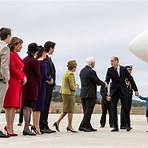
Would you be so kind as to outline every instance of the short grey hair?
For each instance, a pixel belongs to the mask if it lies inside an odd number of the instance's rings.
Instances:
[[[86,64],[89,66],[93,65],[91,64],[94,63],[96,62],[94,57],[88,57],[86,60]]]

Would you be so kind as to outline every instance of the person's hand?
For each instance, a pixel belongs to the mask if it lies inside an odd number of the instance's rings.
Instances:
[[[53,85],[54,84],[54,80],[52,78],[51,81],[46,81],[48,84]]]
[[[137,91],[135,91],[135,96],[139,96],[139,92]]]
[[[79,88],[79,84],[76,84],[76,88],[78,89]]]
[[[27,78],[25,77],[24,77],[23,84],[24,86],[27,82]]]
[[[107,96],[106,99],[107,101],[111,101],[111,96]]]

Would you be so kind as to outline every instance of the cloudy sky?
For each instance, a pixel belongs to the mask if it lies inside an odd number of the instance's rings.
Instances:
[[[130,64],[134,65],[134,70],[133,74],[139,88],[141,94],[148,95],[148,63],[145,63],[133,55],[128,49],[128,44],[134,36],[148,29],[148,1],[140,0],[135,1],[131,0],[111,0],[48,0],[0,0],[0,26],[6,26],[12,28],[13,35],[20,37],[24,40],[24,47],[22,50],[21,55],[23,58],[26,54],[27,44],[31,42],[36,42],[39,44],[43,44],[45,41],[50,40],[54,41],[57,43],[55,52],[53,58],[56,66],[57,72],[57,83],[60,84],[61,83],[62,75],[66,68],[66,64],[67,60],[72,59],[76,59],[78,63],[78,69],[76,75],[79,83],[79,78],[78,76],[80,69],[84,66],[86,58],[90,56],[94,56],[97,62],[96,69],[99,76],[104,81],[106,71],[110,64],[110,57],[114,55],[119,56],[121,65],[125,65]]]

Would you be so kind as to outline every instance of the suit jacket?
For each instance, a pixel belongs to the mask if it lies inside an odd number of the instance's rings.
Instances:
[[[47,84],[47,88],[48,87],[54,88],[56,85],[55,80],[56,82],[56,71],[53,61],[52,63],[52,59],[49,57],[48,57],[45,59],[48,63],[48,72],[54,81],[54,84],[53,85]]]
[[[113,69],[115,68],[113,67],[108,68],[106,76],[106,81],[108,85],[111,79],[112,83],[110,87],[111,87],[110,90],[110,95],[112,96],[117,89],[121,89],[120,90],[123,94],[127,93],[128,89],[127,91],[126,79],[128,79],[129,80],[134,91],[138,91],[136,84],[133,78],[130,74],[125,67],[121,66],[120,67],[120,77],[118,74],[117,70]]]
[[[73,72],[68,71],[66,72],[65,72],[62,83],[61,90],[61,94],[73,95],[74,97],[76,90],[76,86],[75,77]]]
[[[0,41],[0,80],[3,81],[8,82],[10,78],[9,63],[10,65],[10,50],[6,43],[4,41]]]
[[[97,85],[101,85],[103,86],[105,85],[104,82],[99,79],[96,73],[91,67],[87,66],[86,66],[81,70],[80,74],[81,86],[81,97],[84,98],[92,98],[96,99],[97,97]]]

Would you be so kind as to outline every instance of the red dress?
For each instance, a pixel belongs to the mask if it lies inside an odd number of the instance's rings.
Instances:
[[[23,61],[22,60],[16,52],[12,51],[10,53],[10,76],[9,85],[6,95],[4,99],[4,102],[3,107],[6,108],[11,108],[9,107],[15,108],[17,109],[21,107],[22,99],[22,81],[24,80],[25,74],[23,71],[24,65]]]

